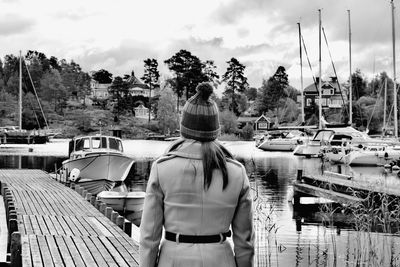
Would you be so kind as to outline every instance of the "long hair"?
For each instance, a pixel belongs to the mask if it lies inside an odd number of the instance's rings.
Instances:
[[[212,141],[210,142],[201,142],[202,157],[204,177],[204,188],[207,190],[211,184],[213,176],[213,171],[218,169],[222,172],[223,186],[223,191],[228,184],[228,174],[227,169],[226,158],[233,158],[229,151],[217,142]]]
[[[225,147],[218,143],[214,141],[208,142],[201,142],[201,148],[203,168],[204,178],[204,187],[206,191],[211,184],[213,176],[213,171],[218,169],[222,171],[223,187],[223,191],[228,184],[228,174],[226,160],[228,158],[233,159],[232,155]],[[176,150],[184,141],[184,139],[181,139],[176,142],[172,144],[172,145],[167,151],[167,153]]]

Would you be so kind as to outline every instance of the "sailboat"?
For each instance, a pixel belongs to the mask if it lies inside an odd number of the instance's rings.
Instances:
[[[40,130],[34,130],[30,131],[22,129],[22,58],[20,50],[19,65],[19,98],[18,102],[19,126],[6,126],[0,127],[0,144],[43,144],[49,141],[50,133]],[[47,121],[45,118],[43,111],[39,101],[38,101],[41,111],[46,123],[48,129]],[[33,86],[37,100],[38,100],[36,90]],[[30,76],[28,68],[27,69]]]
[[[386,142],[386,145],[384,139],[379,140],[384,143],[379,146],[366,146],[362,149],[352,151],[343,157],[344,163],[351,165],[375,166],[379,166],[393,163],[400,159],[400,147],[398,141],[398,131],[397,108],[397,96],[396,73],[396,66],[395,47],[394,10],[394,6],[393,1],[391,1],[392,13],[392,33],[393,55],[393,68],[394,94],[393,99],[394,113],[394,130],[395,134],[394,143]],[[385,80],[385,105],[386,103],[386,87],[387,83]],[[385,117],[384,120],[384,127],[386,127],[385,122]]]

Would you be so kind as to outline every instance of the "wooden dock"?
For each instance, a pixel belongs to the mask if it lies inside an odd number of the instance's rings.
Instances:
[[[338,203],[345,204],[352,204],[366,201],[366,197],[376,194],[386,195],[392,197],[400,197],[400,189],[392,185],[362,181],[355,179],[351,176],[327,171],[324,172],[324,174],[303,176],[301,170],[299,170],[296,181],[293,183],[294,191],[294,204],[298,204],[300,196],[310,196],[326,198]]]
[[[129,224],[115,212],[106,207],[104,203],[100,203],[80,188],[72,189],[54,180],[47,173],[40,170],[14,169],[0,169],[1,192],[4,202],[8,232],[8,239],[9,265],[15,266],[138,266],[138,243],[131,238]]]

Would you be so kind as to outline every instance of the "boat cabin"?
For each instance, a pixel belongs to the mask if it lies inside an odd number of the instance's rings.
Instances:
[[[122,153],[123,151],[122,140],[119,138],[111,136],[103,136],[97,135],[95,136],[91,136],[77,137],[73,139],[69,142],[69,157],[73,159],[85,156],[89,154],[91,155],[99,153]]]

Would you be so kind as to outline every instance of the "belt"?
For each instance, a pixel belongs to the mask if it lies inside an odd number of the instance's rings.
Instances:
[[[165,239],[171,241],[179,243],[217,243],[221,243],[225,241],[227,237],[231,237],[231,232],[229,229],[229,231],[225,233],[221,233],[217,235],[186,235],[174,233],[166,231],[165,234]]]

